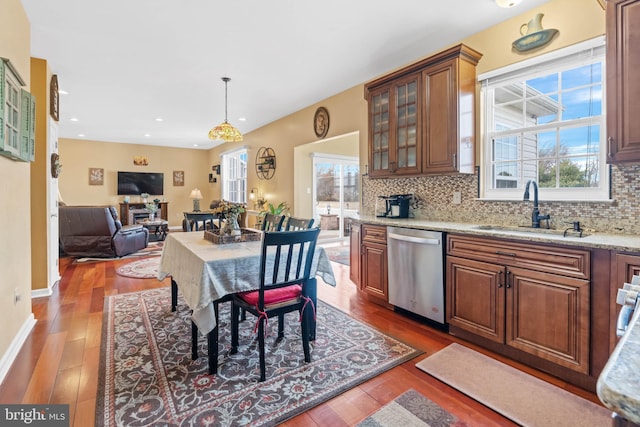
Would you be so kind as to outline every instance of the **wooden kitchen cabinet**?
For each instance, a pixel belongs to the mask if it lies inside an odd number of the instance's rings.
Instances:
[[[385,302],[388,301],[387,251],[386,238],[386,227],[367,224],[361,226],[362,239],[361,250],[361,284],[360,289],[369,295]]]
[[[624,283],[631,283],[631,280],[634,275],[640,275],[640,255],[613,251],[611,253],[611,266],[610,270],[611,274],[610,285],[610,323],[611,327],[609,345],[612,352],[619,340],[616,334],[617,320],[621,307],[616,303],[617,291],[623,287]]]
[[[468,337],[468,333],[502,346],[507,353],[517,350],[579,373],[589,374],[590,330],[590,255],[588,251],[467,236],[449,235],[447,241],[448,250],[446,287],[447,291],[447,319],[453,336],[463,331],[462,337]],[[500,351],[500,346],[493,346],[494,350]]]
[[[482,55],[467,46],[460,44],[416,63],[365,84],[365,95],[369,105],[369,158],[368,173],[371,178],[384,177],[411,176],[430,174],[475,173],[474,151],[476,66]]]
[[[360,288],[361,284],[361,249],[360,251],[361,243],[361,224],[352,222],[349,224],[350,230],[349,229],[350,249],[350,280]]]
[[[640,122],[637,118],[637,113],[640,109],[640,49],[636,46],[640,36],[640,26],[636,23],[640,22],[640,0],[608,0],[606,7],[606,23],[607,103],[607,118],[608,150],[607,163],[640,162]]]

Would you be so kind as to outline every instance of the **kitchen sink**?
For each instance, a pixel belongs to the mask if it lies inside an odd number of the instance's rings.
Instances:
[[[492,225],[479,225],[472,227],[473,229],[482,230],[514,232],[521,232],[538,234],[565,235],[565,229],[560,229],[534,228],[530,226],[514,226]],[[566,232],[566,236],[579,237],[585,237],[590,234],[584,232],[581,234],[575,231],[570,226]]]

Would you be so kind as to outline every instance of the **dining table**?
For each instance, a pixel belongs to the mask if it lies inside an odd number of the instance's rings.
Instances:
[[[171,275],[172,293],[172,311],[177,303],[177,292],[181,294],[186,304],[191,310],[191,319],[194,326],[200,333],[210,338],[217,325],[217,303],[225,301],[235,293],[255,290],[259,289],[259,278],[262,241],[244,241],[221,244],[214,243],[204,238],[204,231],[200,232],[169,233],[164,243],[157,279],[162,280]],[[311,269],[311,277],[320,277],[325,284],[335,286],[336,281],[329,258],[323,247],[316,246]],[[317,310],[317,294],[314,288],[310,295]],[[210,348],[209,355],[210,374],[217,362],[211,360],[212,353]],[[310,334],[315,338],[315,323]],[[209,338],[209,347],[213,344]]]

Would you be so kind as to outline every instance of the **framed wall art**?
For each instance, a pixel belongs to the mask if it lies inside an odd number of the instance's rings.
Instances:
[[[133,163],[134,165],[139,166],[146,166],[150,163],[148,163],[148,158],[145,156],[134,156]]]
[[[89,185],[103,185],[104,183],[104,169],[102,168],[89,168]]]
[[[173,171],[173,186],[184,186],[184,171]]]

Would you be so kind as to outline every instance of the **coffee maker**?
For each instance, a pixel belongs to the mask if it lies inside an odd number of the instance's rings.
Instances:
[[[409,208],[411,200],[413,196],[412,194],[403,194],[399,195],[383,196],[378,196],[375,209],[376,217],[397,218],[408,218],[409,214]]]

